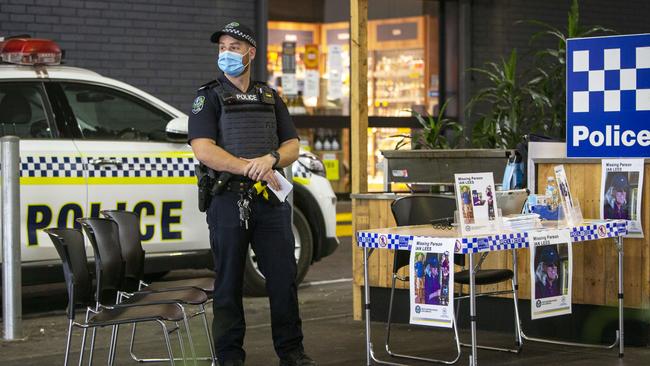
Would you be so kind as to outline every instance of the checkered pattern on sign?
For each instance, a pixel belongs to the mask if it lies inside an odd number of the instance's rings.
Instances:
[[[79,157],[67,157],[63,156],[59,157],[55,156],[29,156],[27,157],[21,157],[20,164],[20,171],[21,177],[83,177],[84,167],[83,160]]]
[[[613,48],[598,50],[576,50],[572,52],[573,68],[569,71],[574,82],[578,84],[577,90],[573,91],[571,96],[573,103],[573,113],[580,113],[595,112],[593,108],[606,112],[619,112],[623,110],[640,111],[650,111],[650,83],[646,81],[650,79],[650,47],[632,47],[628,48]]]
[[[185,157],[100,157],[104,160],[117,161],[120,165],[109,164],[100,166],[93,164],[89,164],[89,177],[110,177],[117,178],[132,177],[136,178],[141,177],[191,177],[195,176],[195,163],[193,158]],[[89,162],[99,157],[89,157]]]
[[[399,235],[393,234],[384,234],[364,232],[359,232],[357,235],[357,242],[359,247],[374,248],[397,249],[406,249],[410,250],[410,245],[406,248],[400,248],[400,239]]]

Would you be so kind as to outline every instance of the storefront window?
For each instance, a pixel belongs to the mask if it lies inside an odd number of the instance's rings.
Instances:
[[[326,0],[305,2],[297,0],[269,0],[267,62],[268,82],[279,91],[294,116],[314,116],[309,128],[299,129],[303,146],[328,159],[339,159],[338,181],[332,181],[335,191],[342,193],[349,191],[349,128],[326,125],[332,116],[347,117],[350,113],[350,0]],[[380,150],[393,149],[401,139],[400,135],[410,135],[410,129],[399,125],[385,127],[373,126],[374,118],[401,117],[409,121],[413,110],[423,114],[434,114],[439,101],[439,1],[427,0],[368,0],[368,110],[370,121],[368,132],[368,157],[369,191],[380,191],[383,187]]]
[[[349,0],[331,0],[308,2],[280,0],[271,0],[268,30],[267,68],[270,84],[279,89],[295,114],[324,115],[349,115],[350,53]],[[431,112],[438,103],[439,70],[438,41],[438,2],[423,0],[369,0],[368,46],[368,99],[369,115],[391,117],[410,116],[409,110],[414,109],[423,112]]]

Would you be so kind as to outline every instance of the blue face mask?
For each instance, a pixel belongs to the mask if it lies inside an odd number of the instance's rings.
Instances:
[[[226,74],[230,76],[238,76],[242,74],[245,70],[248,65],[243,65],[243,55],[235,52],[227,51],[223,51],[219,54],[217,63],[219,68]]]

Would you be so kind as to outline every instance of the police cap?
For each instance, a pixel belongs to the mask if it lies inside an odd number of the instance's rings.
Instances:
[[[612,183],[613,187],[617,190],[622,191],[628,189],[628,179],[626,174],[617,174],[613,176]]]
[[[547,247],[542,249],[541,260],[544,264],[549,265],[557,265],[559,257],[559,256],[556,249],[551,246],[552,247]]]
[[[222,29],[212,34],[210,39],[212,43],[219,43],[219,38],[223,35],[228,35],[236,39],[247,42],[254,47],[256,47],[256,43],[255,39],[254,34],[250,28],[237,22],[231,22],[223,27]]]

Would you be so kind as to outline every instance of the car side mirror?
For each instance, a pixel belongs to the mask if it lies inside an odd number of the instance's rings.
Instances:
[[[166,126],[165,131],[169,140],[176,141],[182,141],[187,139],[188,129],[188,117],[177,117],[168,122]]]

